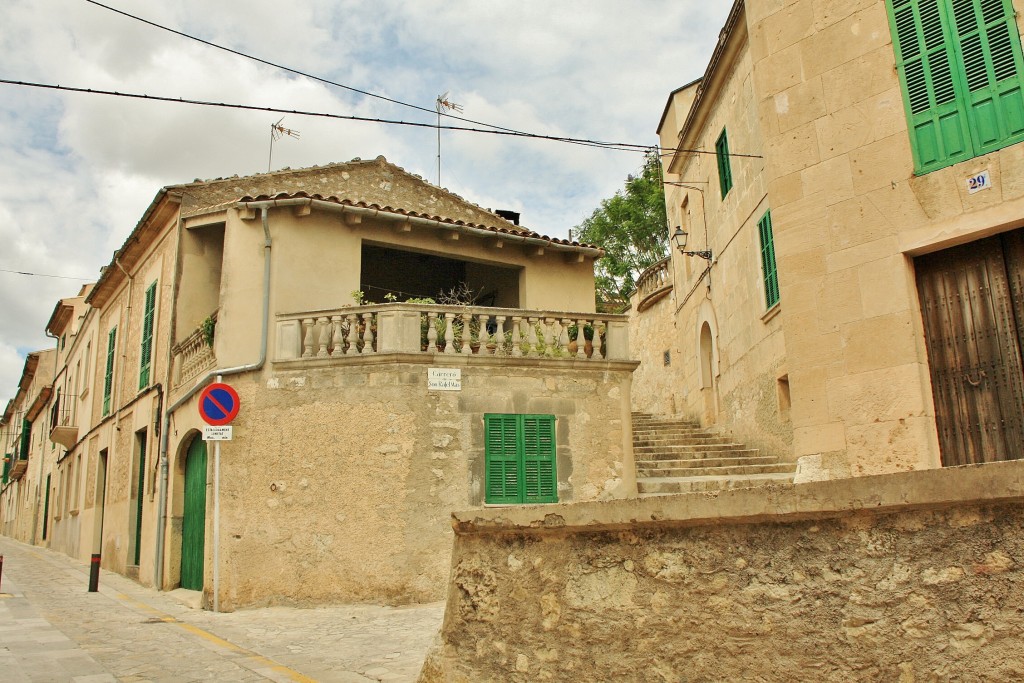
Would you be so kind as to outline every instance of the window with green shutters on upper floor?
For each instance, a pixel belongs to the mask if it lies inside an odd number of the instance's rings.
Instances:
[[[108,346],[107,351],[102,410],[102,415],[105,416],[109,414],[111,406],[111,398],[113,382],[116,342],[116,326],[108,332]]]
[[[770,211],[766,211],[758,223],[761,259],[766,309],[770,308],[779,302],[780,297],[771,218]]]
[[[720,182],[721,194],[723,198],[727,195],[733,185],[727,135],[726,131],[724,128],[715,144],[716,156]]]
[[[146,289],[140,359],[139,390],[144,389],[149,385],[152,358],[155,306],[156,302],[157,282],[155,281]]]
[[[919,174],[930,172],[1004,147],[1024,140],[1024,70],[1020,37],[1011,0],[887,0],[887,4],[899,77],[903,93],[915,171]]]
[[[484,416],[485,426],[485,503],[490,504],[553,503],[558,501],[555,454],[555,417],[550,415],[487,414]]]

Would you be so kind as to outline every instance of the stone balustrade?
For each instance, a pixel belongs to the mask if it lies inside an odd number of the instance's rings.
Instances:
[[[188,337],[174,347],[172,351],[174,359],[174,386],[178,386],[192,380],[204,372],[214,368],[216,364],[216,358],[212,347],[208,341],[202,328],[198,328]],[[216,313],[209,317],[216,322]]]
[[[384,353],[463,355],[543,359],[574,359],[579,361],[628,360],[628,329],[626,316],[618,315],[402,303],[345,307],[334,310],[278,315],[275,360],[353,357]]]
[[[639,297],[637,308],[638,312],[642,311],[666,295],[673,287],[670,267],[672,258],[667,257],[650,266],[638,277],[636,286]]]

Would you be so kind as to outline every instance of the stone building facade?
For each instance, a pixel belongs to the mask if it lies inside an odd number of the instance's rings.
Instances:
[[[259,604],[346,601],[406,602],[441,598],[449,565],[451,508],[622,498],[636,494],[630,427],[631,374],[626,317],[595,313],[593,263],[600,249],[537,234],[412,175],[382,159],[172,186],[162,189],[96,283],[58,305],[47,329],[62,340],[48,378],[46,449],[33,459],[54,472],[46,545],[80,558],[101,552],[103,568],[137,577],[142,584],[202,591],[205,606],[220,610]],[[205,442],[200,406],[204,388],[217,381],[231,384],[241,404],[229,441]],[[10,503],[20,486],[10,482],[0,493],[3,530],[24,541],[39,542],[24,531],[25,512]],[[471,293],[447,305],[441,295],[452,290]]]
[[[848,3],[736,1],[704,77],[671,95],[659,127],[662,146],[674,151],[665,164],[669,222],[689,235],[686,251],[711,251],[711,260],[675,251],[652,282],[669,282],[638,291],[634,311],[656,292],[661,298],[634,315],[634,343],[645,366],[662,365],[669,350],[673,380],[669,392],[644,392],[640,374],[635,401],[657,412],[675,411],[730,431],[747,442],[802,463],[805,477],[833,478],[1021,457],[1022,416],[1019,245],[1024,190],[1019,167],[1024,156],[1024,109],[1019,0],[953,3],[946,0],[876,0]],[[641,325],[654,333],[642,338]]]

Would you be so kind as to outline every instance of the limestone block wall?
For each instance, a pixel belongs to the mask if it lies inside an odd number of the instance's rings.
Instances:
[[[684,380],[687,366],[692,365],[692,358],[683,355],[683,343],[676,325],[675,312],[675,289],[643,311],[638,312],[639,297],[635,292],[631,300],[632,308],[629,312],[629,357],[639,360],[640,364],[634,374],[632,396],[633,410],[659,415],[680,416],[684,414],[689,388]]]
[[[436,359],[436,365],[462,369],[462,391],[427,391],[427,363],[380,355],[370,362],[298,361],[277,364],[260,379],[240,377],[232,381],[244,406],[234,424],[234,440],[221,444],[221,609],[264,604],[312,604],[329,601],[404,603],[442,599],[450,565],[450,510],[484,507],[484,413],[528,413],[556,415],[558,497],[560,501],[598,500],[636,495],[629,415],[630,376],[635,363],[603,362],[598,369],[574,369],[574,361],[520,362],[468,358]],[[212,500],[208,500],[208,540],[213,534]],[[206,593],[212,589],[212,563],[208,562]]]
[[[447,610],[440,642],[428,658],[420,680],[424,683],[557,680],[694,681],[1015,680],[1024,677],[1024,615],[1019,609],[1024,570],[1024,465],[1017,462],[897,474],[704,496],[686,496],[454,515],[456,538]]]
[[[838,477],[938,466],[939,458],[930,381],[912,260],[915,255],[974,240],[1019,224],[1023,201],[1024,146],[1016,145],[924,175],[915,175],[885,2],[820,3],[807,0],[785,3],[754,0],[746,3],[758,113],[764,133],[768,197],[772,205],[792,399],[795,456],[819,454]],[[988,167],[994,182],[992,190],[969,196],[964,180]],[[1022,25],[1024,3],[1016,1],[1018,27]]]

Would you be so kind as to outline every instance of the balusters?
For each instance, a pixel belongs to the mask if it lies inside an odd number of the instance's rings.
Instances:
[[[316,354],[317,357],[322,358],[328,357],[328,347],[331,336],[331,332],[329,324],[329,318],[325,317],[320,317],[317,322],[317,326],[319,330],[318,348]]]
[[[556,325],[559,329],[558,340],[558,347],[556,355],[560,356],[564,355],[568,355],[569,337],[569,328],[572,322],[568,319],[562,319],[560,322],[556,320]]]
[[[348,328],[347,341],[348,345],[345,351],[346,355],[358,354],[358,341],[359,337],[358,328],[358,316],[354,314],[350,314],[345,317],[348,323]]]
[[[427,313],[427,353],[437,353],[437,331],[436,327],[437,319],[437,314],[434,310]]]
[[[495,315],[496,325],[494,337],[495,343],[495,355],[501,356],[505,356],[509,353],[505,346],[505,341],[504,324],[507,316]]]
[[[456,353],[454,342],[454,314],[446,312],[444,315],[445,319],[445,328],[444,337],[445,343],[444,354],[452,354]]]
[[[491,338],[488,332],[487,327],[489,319],[489,315],[485,314],[478,314],[476,318],[478,325],[478,339],[479,349],[478,353],[481,355],[488,355],[494,352],[490,349]]]
[[[302,326],[304,330],[303,339],[303,350],[302,357],[305,358],[313,357],[313,333],[314,319],[309,318],[302,320]]]
[[[539,356],[537,348],[538,344],[537,327],[539,323],[539,319],[534,317],[527,318],[528,324],[528,335],[527,339],[528,345],[528,350],[527,357],[535,358]]]
[[[587,321],[580,319],[576,321],[577,333],[576,337],[577,347],[576,355],[577,359],[586,359],[587,355],[585,347],[586,342],[585,333],[585,328]]]
[[[362,313],[363,327],[364,325],[362,354],[374,354],[374,348],[373,313]]]
[[[595,320],[593,326],[593,352],[591,358],[593,360],[599,360],[603,359],[602,352],[601,332],[607,328],[605,324]]]
[[[341,315],[335,315],[331,317],[332,339],[332,346],[331,357],[337,357],[343,355],[344,351],[344,340],[342,328],[342,321],[343,319]]]
[[[511,354],[514,357],[523,357],[521,333],[521,327],[523,318],[520,316],[512,316],[512,332],[511,341],[512,345]]]
[[[472,354],[471,343],[471,322],[472,316],[468,313],[461,314],[462,328],[462,333],[460,339],[461,342],[459,350],[460,354]]]
[[[543,346],[544,344],[543,355],[546,357],[553,357],[554,353],[553,344],[554,344],[552,327],[555,322],[555,320],[551,318],[542,318]]]

